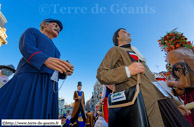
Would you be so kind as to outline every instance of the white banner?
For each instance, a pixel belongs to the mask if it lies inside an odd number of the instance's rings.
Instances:
[[[31,120],[33,119],[2,119],[1,122],[1,126],[60,126],[61,124],[61,120],[59,119],[48,119],[50,120],[46,119],[48,120],[38,119],[34,120],[36,119]]]

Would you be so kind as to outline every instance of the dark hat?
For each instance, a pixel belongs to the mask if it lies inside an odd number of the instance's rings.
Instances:
[[[115,46],[118,46],[118,41],[117,37],[119,37],[118,33],[121,29],[125,30],[127,29],[121,28],[120,28],[116,31],[115,32],[112,39]]]
[[[66,116],[62,115],[61,118],[65,118],[66,120]]]
[[[66,113],[65,113],[61,115],[61,118],[66,118]]]
[[[82,117],[82,115],[83,114],[79,113],[78,117]]]
[[[62,23],[61,22],[61,21],[55,19],[49,18],[47,19],[42,20],[45,22],[50,22],[48,23],[54,22],[58,24],[60,28],[60,31],[62,31],[63,27]]]
[[[7,69],[13,71],[13,73],[16,71],[14,66],[12,65],[0,65],[0,69],[6,68]]]
[[[77,86],[82,86],[82,83],[79,81]]]

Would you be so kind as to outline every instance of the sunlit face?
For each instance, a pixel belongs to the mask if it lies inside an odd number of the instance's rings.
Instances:
[[[52,23],[46,23],[44,26],[44,31],[52,35],[53,38],[56,38],[58,35],[60,31],[60,28],[58,24],[54,22],[50,22]]]
[[[126,30],[122,29],[118,32],[119,37],[117,37],[118,41],[121,42],[126,41],[124,42],[129,42],[130,43],[131,42],[131,38],[130,35]]]
[[[82,86],[78,86],[78,90],[81,90]]]

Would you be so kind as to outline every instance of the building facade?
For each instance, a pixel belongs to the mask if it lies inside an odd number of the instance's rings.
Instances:
[[[94,86],[94,88],[92,93],[92,97],[87,101],[86,106],[86,110],[95,111],[96,111],[97,106],[99,105],[101,98],[102,91],[103,87],[103,85],[97,80]]]
[[[62,98],[58,98],[58,103],[59,107],[58,105],[59,109],[59,114],[63,114],[64,113],[64,109],[63,111],[65,100]]]
[[[0,46],[3,44],[7,44],[7,42],[6,38],[7,38],[5,25],[7,22],[6,18],[5,17],[1,11],[1,3],[0,6]]]

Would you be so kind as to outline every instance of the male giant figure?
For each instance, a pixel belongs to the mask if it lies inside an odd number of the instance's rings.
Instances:
[[[162,95],[158,89],[153,86],[152,81],[156,81],[152,73],[146,65],[144,58],[138,50],[130,45],[131,39],[130,35],[125,29],[121,28],[114,33],[113,40],[115,46],[109,50],[99,67],[97,73],[97,77],[99,81],[103,84],[112,85],[110,84],[115,84],[115,88],[116,92],[122,91],[132,87],[137,84],[137,74],[140,74],[141,78],[141,85],[140,85],[148,117],[149,122],[151,127],[162,127],[166,126],[170,127],[171,126],[175,127],[177,126],[181,127],[190,126],[190,124],[185,119],[171,100]],[[125,126],[125,123],[120,123],[121,126]],[[139,60],[140,62],[136,62]]]

